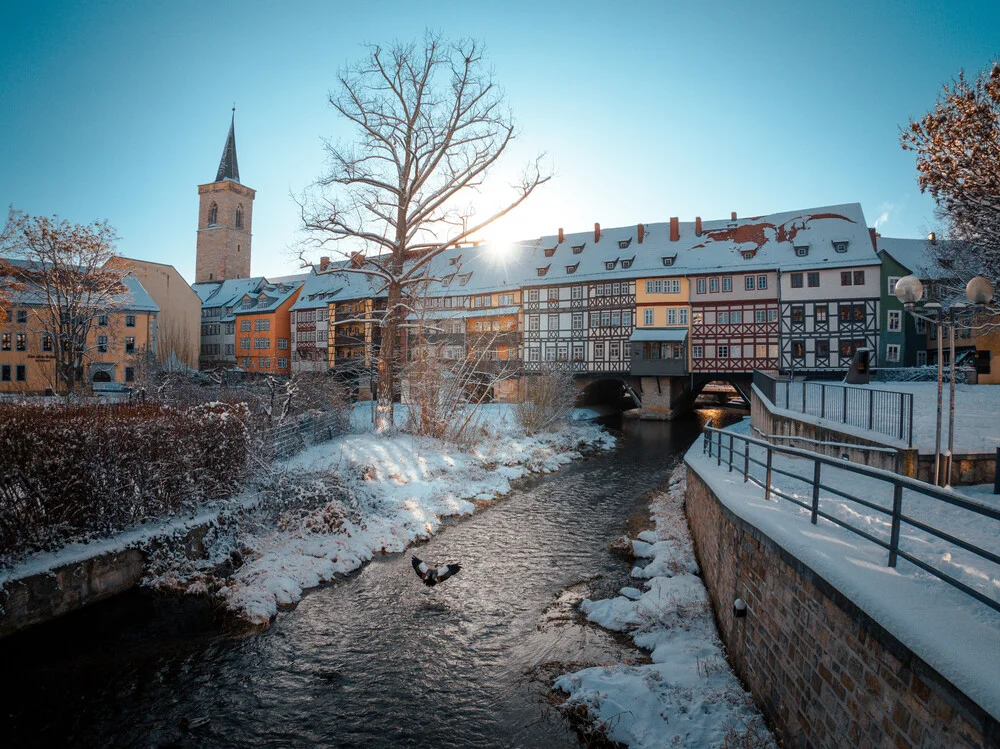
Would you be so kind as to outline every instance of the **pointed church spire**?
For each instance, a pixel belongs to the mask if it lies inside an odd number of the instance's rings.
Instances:
[[[226,142],[215,181],[219,182],[227,179],[239,183],[239,175],[234,131],[235,113],[235,107],[234,105],[231,125]]]

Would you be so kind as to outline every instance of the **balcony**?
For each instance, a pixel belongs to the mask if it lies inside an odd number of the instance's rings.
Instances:
[[[688,330],[684,328],[637,328],[630,338],[631,352],[630,373],[637,376],[674,376],[688,374],[687,359],[688,350],[687,341]]]

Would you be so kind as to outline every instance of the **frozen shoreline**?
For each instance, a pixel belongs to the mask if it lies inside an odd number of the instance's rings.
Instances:
[[[650,651],[652,664],[597,666],[558,677],[553,687],[569,694],[565,707],[584,705],[593,723],[612,740],[633,747],[647,747],[745,745],[772,747],[776,745],[757,708],[728,665],[699,572],[683,508],[685,484],[683,464],[673,471],[668,487],[651,500],[651,514],[656,530],[644,531],[631,543],[635,556],[649,560],[645,567],[633,567],[632,576],[643,581],[642,587],[625,587],[617,598],[582,602],[581,609],[589,620],[605,628],[630,634],[638,647]]]

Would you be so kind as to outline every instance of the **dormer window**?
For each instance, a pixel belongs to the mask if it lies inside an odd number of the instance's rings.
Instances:
[[[546,267],[541,267],[537,268],[537,274],[540,278],[541,277],[546,275],[548,271],[550,266],[544,266]]]
[[[252,306],[253,300],[249,298],[245,298],[242,300],[241,307],[243,309],[250,309]]]
[[[618,245],[620,249],[624,249],[628,248],[632,240],[631,236],[628,240],[619,240]]]
[[[808,255],[808,251],[809,249],[808,245],[797,245],[794,247],[795,251],[795,255],[798,257],[804,257]]]
[[[618,261],[617,257],[614,261],[605,261],[605,269],[608,271],[614,270],[616,268]]]
[[[627,269],[631,267],[634,261],[634,257],[629,259],[625,259],[621,261],[621,265],[623,269]]]
[[[449,262],[450,265],[455,266],[459,264],[461,260],[462,256],[463,255],[459,255],[455,257],[450,259]]]
[[[833,241],[833,247],[837,253],[846,253],[848,248],[848,241],[841,240],[839,241]]]
[[[578,245],[574,245],[572,246],[572,250],[573,254],[581,254],[585,247],[585,242],[584,244]]]
[[[548,248],[544,248],[544,253],[545,257],[552,257],[556,251],[557,247],[553,246],[555,247]]]
[[[461,286],[465,286],[471,278],[472,273],[461,275],[459,277],[459,282]]]
[[[663,266],[670,267],[668,266],[673,266],[676,258],[676,254],[672,256],[663,256],[662,259]]]
[[[741,253],[744,260],[751,260],[755,256],[756,250],[745,250]]]
[[[575,273],[579,265],[579,262],[573,265],[567,265],[566,268],[566,272],[567,274],[571,274]]]

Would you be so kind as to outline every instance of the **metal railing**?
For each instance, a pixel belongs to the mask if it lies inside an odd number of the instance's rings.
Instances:
[[[757,369],[753,375],[753,382],[760,392],[775,407],[810,415],[879,433],[905,442],[909,448],[913,446],[913,394],[894,391],[849,386],[837,383],[780,380]]]
[[[921,521],[904,513],[904,491],[971,512],[984,520],[1000,521],[1000,510],[970,500],[962,496],[901,475],[848,462],[805,450],[772,445],[763,440],[712,427],[710,420],[704,429],[703,455],[716,458],[718,467],[726,466],[729,472],[736,470],[745,481],[764,488],[764,498],[779,497],[809,511],[812,525],[823,518],[887,550],[889,567],[896,567],[898,557],[906,560],[1000,613],[1000,602],[969,586],[928,561],[920,558],[901,545],[907,539],[916,547],[922,545],[907,532],[901,532],[904,526],[918,530],[958,547],[994,564],[1000,565],[1000,555]],[[890,532],[888,541],[848,523],[820,508],[821,491],[833,496],[885,515],[890,519]],[[845,471],[881,482],[886,490],[891,489],[891,507],[876,504],[877,492],[859,498],[842,487],[838,488],[823,483],[824,466],[828,474],[835,470]],[[776,474],[806,484],[811,500],[807,503],[777,487],[772,480]],[[775,455],[811,462],[811,471],[802,476],[775,464]],[[763,470],[763,477],[753,475],[754,467]]]

